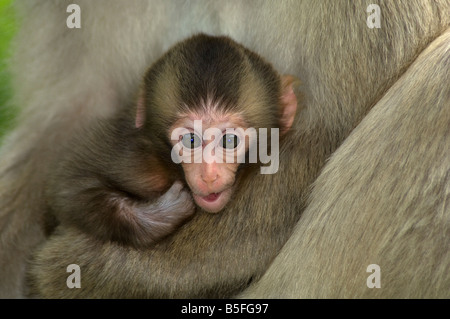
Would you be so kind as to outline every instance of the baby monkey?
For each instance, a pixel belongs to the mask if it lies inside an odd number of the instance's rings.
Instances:
[[[295,79],[291,76],[281,76],[258,55],[227,37],[215,37],[199,34],[177,44],[149,68],[145,75],[135,105],[127,105],[112,119],[99,120],[89,126],[72,144],[50,179],[47,192],[51,210],[60,223],[73,225],[103,241],[112,241],[136,247],[147,247],[173,232],[195,212],[195,205],[207,212],[216,213],[222,210],[230,200],[240,180],[236,177],[253,166],[246,163],[222,160],[221,150],[234,159],[241,155],[248,156],[249,146],[254,138],[243,135],[241,131],[250,128],[279,128],[282,138],[292,125],[297,107],[297,99],[293,90]],[[195,151],[202,151],[209,147],[211,142],[215,146],[209,160],[175,162],[172,155],[174,147],[179,146],[177,155],[193,159]],[[206,130],[215,128],[215,139],[207,138]]]

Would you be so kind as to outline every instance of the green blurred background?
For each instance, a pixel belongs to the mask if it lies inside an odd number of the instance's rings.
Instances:
[[[9,75],[6,67],[8,59],[10,56],[10,43],[16,29],[16,26],[14,17],[14,13],[11,7],[12,0],[0,0],[0,145],[5,132],[12,127],[14,115],[14,111],[12,107],[9,103],[11,96],[11,84]]]

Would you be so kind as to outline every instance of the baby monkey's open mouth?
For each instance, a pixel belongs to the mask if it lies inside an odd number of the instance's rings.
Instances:
[[[218,199],[218,198],[221,194],[221,192],[217,193],[212,193],[208,195],[203,197],[204,200],[208,202],[213,202]]]

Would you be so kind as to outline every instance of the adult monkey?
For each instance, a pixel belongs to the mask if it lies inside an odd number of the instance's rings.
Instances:
[[[230,209],[215,220],[200,216],[192,222],[203,223],[212,240],[204,241],[191,235],[190,223],[173,237],[173,244],[167,243],[170,251],[156,250],[151,257],[111,246],[98,246],[70,230],[60,229],[46,247],[47,252],[57,248],[58,253],[46,255],[52,264],[44,263],[38,276],[43,293],[48,296],[65,296],[81,294],[104,296],[114,292],[128,296],[126,288],[142,289],[140,296],[183,296],[190,292],[194,296],[213,296],[217,290],[223,295],[233,294],[261,275],[288,235],[289,229],[305,206],[306,191],[326,159],[397,79],[423,49],[448,27],[448,3],[416,1],[379,3],[381,10],[381,29],[369,29],[366,24],[368,1],[358,3],[350,2],[262,2],[190,3],[189,7],[175,3],[154,3],[148,7],[145,2],[107,4],[78,1],[83,11],[82,30],[66,30],[64,12],[69,2],[48,2],[36,6],[25,2],[19,4],[27,15],[18,38],[16,81],[16,104],[25,106],[20,124],[5,143],[0,159],[1,268],[0,287],[3,295],[21,296],[25,260],[44,236],[40,222],[45,206],[41,191],[46,169],[45,158],[58,156],[57,143],[64,143],[72,128],[94,116],[105,116],[114,111],[116,105],[127,100],[145,65],[156,58],[172,43],[196,31],[203,31],[214,34],[227,34],[273,62],[280,72],[298,75],[304,80],[307,108],[299,114],[289,143],[282,149],[280,172],[265,181],[259,176],[238,200],[238,209]],[[78,255],[83,275],[83,289],[62,290],[51,287],[59,277],[65,283],[67,265],[74,262],[70,257]],[[120,276],[120,270],[134,276],[126,278],[137,284],[124,287],[113,280]],[[104,279],[110,280],[104,291],[90,290],[89,285]],[[324,282],[318,280],[309,282],[305,289],[315,295]],[[423,263],[412,270],[418,277],[427,279],[427,264]],[[417,127],[411,127],[403,137],[420,145],[423,140],[415,139]],[[99,271],[82,265],[94,256],[98,257]],[[421,240],[424,247],[436,247],[437,235]],[[95,28],[98,33],[89,28],[90,19],[104,22],[104,29]],[[235,227],[231,233],[218,231],[231,220]],[[369,236],[357,240],[377,245],[377,237]],[[398,273],[409,266],[400,257],[397,261]],[[416,292],[420,296],[431,296],[432,280],[429,288]],[[35,81],[46,81],[48,85],[44,95]],[[130,261],[114,270],[116,257]],[[364,269],[369,263],[363,256],[354,256]],[[334,253],[324,246],[322,251],[313,251],[326,257]],[[364,171],[370,163],[362,160],[355,166]],[[335,290],[321,295],[346,296],[344,292]],[[57,38],[59,50],[48,50],[48,43],[53,43]],[[434,65],[426,65],[420,72],[433,72]],[[179,264],[178,250],[184,253],[185,263]],[[409,217],[402,214],[398,223],[408,223]],[[316,233],[314,238],[303,238],[306,242],[321,239]],[[437,83],[444,83],[442,73],[438,73]],[[430,102],[426,95],[418,98],[426,104]],[[444,257],[440,267],[448,265],[448,257]],[[340,238],[346,237],[344,231],[334,233]],[[262,195],[269,200],[263,203],[257,201]],[[380,229],[388,229],[393,226],[386,222]],[[407,173],[425,168],[414,166]],[[349,209],[345,207],[336,214],[345,214]],[[47,112],[38,110],[44,104],[48,107]],[[326,202],[320,205],[325,211],[330,204]],[[436,276],[448,280],[441,271]],[[437,104],[443,106],[446,100],[437,100]],[[290,254],[303,254],[297,248]],[[162,290],[166,283],[170,287],[169,291]],[[359,196],[359,189],[349,195]],[[79,243],[72,250],[73,239]],[[337,274],[322,279],[333,280]],[[371,215],[369,210],[363,212],[365,217]],[[446,180],[439,184],[445,190]],[[244,205],[252,197],[252,205]],[[422,211],[418,210],[416,216],[420,219]],[[399,203],[392,202],[393,211]],[[273,227],[268,233],[265,225]],[[156,38],[163,33],[167,38]],[[273,183],[286,186],[272,187]],[[180,281],[169,282],[170,277]],[[344,190],[332,189],[338,193]]]

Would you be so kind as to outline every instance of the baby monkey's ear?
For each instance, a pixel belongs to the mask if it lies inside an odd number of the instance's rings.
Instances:
[[[280,136],[284,135],[291,127],[293,123],[297,109],[298,104],[298,100],[295,92],[297,92],[296,88],[301,84],[300,80],[295,77],[291,75],[282,75],[281,78],[281,83],[282,89],[280,100],[281,113],[280,124]]]

